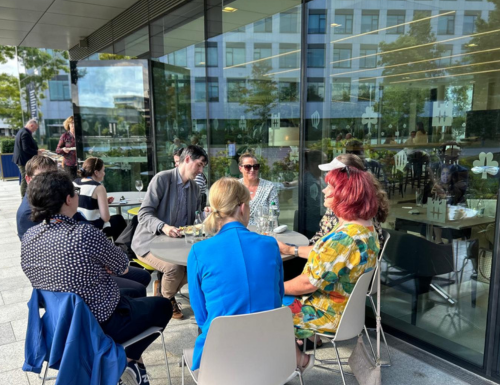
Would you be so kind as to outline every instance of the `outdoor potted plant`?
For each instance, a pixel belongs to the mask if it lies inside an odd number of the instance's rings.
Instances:
[[[20,175],[18,167],[12,162],[15,140],[14,138],[8,138],[0,141],[0,176],[2,180],[13,180],[18,179]]]

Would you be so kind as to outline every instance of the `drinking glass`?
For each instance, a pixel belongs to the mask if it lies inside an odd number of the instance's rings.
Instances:
[[[422,188],[418,188],[416,191],[416,205],[419,207],[421,207],[423,202],[423,190]]]
[[[188,226],[183,232],[185,240],[185,241],[187,244],[191,244],[195,243],[195,234],[194,227],[192,226]]]
[[[143,184],[142,180],[136,180],[135,182],[135,186],[139,193],[139,201],[142,201],[141,194],[141,192],[143,188]]]

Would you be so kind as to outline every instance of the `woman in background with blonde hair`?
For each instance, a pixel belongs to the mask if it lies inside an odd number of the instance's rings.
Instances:
[[[56,149],[56,153],[62,155],[63,159],[62,164],[64,169],[70,176],[72,180],[76,179],[77,175],[77,162],[76,145],[75,132],[74,119],[72,115],[64,121],[63,125],[66,131],[61,136]]]
[[[206,231],[217,235],[192,246],[187,265],[190,302],[198,325],[202,332],[197,338],[194,350],[192,371],[199,368],[205,340],[212,320],[219,316],[246,314],[270,310],[281,307],[284,290],[282,262],[277,243],[274,238],[257,234],[247,229],[250,213],[250,194],[247,188],[236,179],[226,177],[218,180],[211,188],[210,195],[211,213],[205,221]],[[303,356],[299,353],[299,358],[303,361]]]

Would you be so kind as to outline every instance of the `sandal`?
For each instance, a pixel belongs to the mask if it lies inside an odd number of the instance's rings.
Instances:
[[[302,354],[301,359],[302,362],[304,362],[304,358],[307,357],[309,357],[309,359],[306,365],[302,365],[298,368],[303,375],[305,373],[314,367],[315,358],[314,354],[309,355],[305,354]]]

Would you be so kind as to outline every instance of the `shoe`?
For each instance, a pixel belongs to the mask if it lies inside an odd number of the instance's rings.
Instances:
[[[137,365],[139,366],[139,370],[142,382],[140,382],[140,385],[150,385],[150,380],[149,376],[146,371],[146,369],[143,364],[143,368],[140,367],[142,366]]]
[[[155,280],[153,283],[153,295],[156,297],[162,297],[161,291],[160,289],[161,285],[161,281],[159,280]]]
[[[308,355],[304,355],[306,354],[302,355],[302,361],[304,357],[309,356],[309,360],[306,366],[301,366],[298,368],[302,374],[304,374],[308,371],[313,368],[315,360],[315,358],[314,354]]]
[[[124,372],[117,385],[150,385],[150,380],[145,367],[141,368],[137,362],[133,361],[128,363]]]
[[[175,319],[179,320],[184,318],[183,314],[181,310],[181,305],[176,301],[175,297],[171,299],[172,309],[173,307],[173,313],[172,318]]]
[[[138,364],[134,361],[129,361],[120,379],[119,385],[141,385],[142,383],[142,379],[140,371]]]

